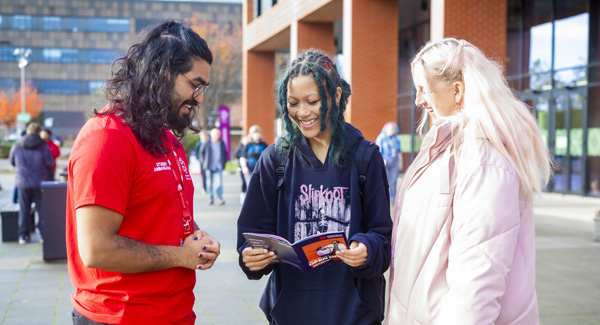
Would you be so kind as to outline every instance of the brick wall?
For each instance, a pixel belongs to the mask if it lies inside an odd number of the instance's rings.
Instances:
[[[242,116],[243,122],[243,132],[247,133],[250,126],[257,124],[261,127],[263,134],[263,139],[270,144],[274,142],[275,135],[274,131],[276,114],[275,103],[275,94],[274,85],[275,73],[274,52],[245,51],[243,61],[243,73],[242,106],[244,107]]]
[[[432,2],[432,12],[437,9],[443,8],[443,21],[434,18],[433,13],[431,22],[432,28],[432,39],[437,39],[441,32],[442,37],[454,37],[467,40],[479,48],[490,58],[504,65],[506,54],[507,5],[507,0],[438,0]]]
[[[311,48],[315,48],[323,50],[326,54],[333,55],[334,53],[334,32],[333,23],[312,23],[298,22],[298,52]]]
[[[366,1],[353,1],[352,16],[352,48],[351,83],[353,94],[351,98],[351,106],[348,113],[348,121],[361,130],[366,139],[373,141],[380,132],[382,127],[387,121],[397,121],[397,114],[398,32],[398,0],[392,0]]]

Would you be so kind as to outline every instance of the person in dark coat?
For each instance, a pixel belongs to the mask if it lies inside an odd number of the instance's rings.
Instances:
[[[29,216],[31,212],[31,204],[35,203],[37,211],[40,211],[41,203],[41,182],[46,179],[55,163],[54,159],[48,146],[44,140],[40,137],[41,127],[38,123],[30,123],[27,128],[26,135],[12,145],[9,155],[9,159],[11,164],[16,167],[16,175],[15,186],[18,191],[19,215],[18,225],[19,229],[19,244],[27,244],[30,240],[30,228],[31,228]],[[41,236],[42,232],[38,221],[38,228]]]
[[[226,204],[223,198],[223,182],[222,173],[227,161],[227,153],[225,145],[221,138],[221,131],[217,128],[213,128],[210,133],[210,141],[208,141],[202,145],[201,152],[202,160],[201,158],[202,167],[207,173],[207,189],[210,199],[209,205],[214,204],[214,194],[216,193],[218,199],[217,204],[220,205]]]

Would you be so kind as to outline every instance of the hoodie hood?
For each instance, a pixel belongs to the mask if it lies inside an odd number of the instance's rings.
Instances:
[[[26,134],[21,141],[23,148],[30,150],[36,149],[42,145],[46,145],[46,143],[39,135],[35,134]]]
[[[296,149],[304,159],[302,160],[311,167],[323,167],[329,164],[329,151],[327,157],[324,165],[319,159],[318,159],[310,147],[307,140],[304,136],[301,136],[297,144],[296,145]],[[364,138],[360,130],[348,123],[345,123],[345,128],[347,133],[348,141],[347,145],[351,147],[358,141]],[[331,145],[328,149],[331,150]]]

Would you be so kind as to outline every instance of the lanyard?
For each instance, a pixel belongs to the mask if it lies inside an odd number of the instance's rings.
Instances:
[[[193,233],[193,218],[189,208],[189,202],[187,198],[186,192],[184,190],[184,185],[183,172],[179,162],[179,158],[172,144],[170,139],[166,139],[169,143],[173,153],[175,157],[175,165],[177,165],[180,177],[178,178],[174,170],[170,159],[167,160],[177,185],[177,189],[179,201],[182,209],[183,226],[180,234],[181,242],[181,246],[186,237]]]

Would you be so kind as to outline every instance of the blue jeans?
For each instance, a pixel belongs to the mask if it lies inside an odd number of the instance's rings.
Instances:
[[[209,196],[212,202],[214,198],[214,194],[215,190],[218,199],[222,200],[223,188],[223,179],[222,170],[213,171],[207,170],[207,184]]]
[[[34,225],[30,225],[31,204],[34,203],[36,204],[36,209],[38,212],[38,216],[41,209],[41,188],[19,188],[18,191],[19,215],[18,223],[19,229],[19,235],[25,236],[29,236],[30,231],[33,230]]]
[[[399,175],[398,164],[399,166],[399,160],[396,159],[385,165],[388,180],[390,196],[390,203],[394,204],[395,200],[397,187],[397,179]]]

